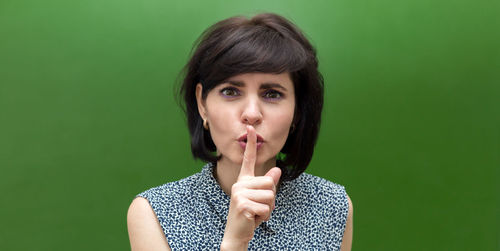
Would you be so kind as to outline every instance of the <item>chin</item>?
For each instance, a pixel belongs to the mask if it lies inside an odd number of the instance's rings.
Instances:
[[[237,165],[239,165],[241,166],[243,162],[243,155],[240,155],[232,157],[226,158],[225,157],[226,161],[227,161],[231,162]],[[257,166],[261,165],[268,161],[272,159],[273,158],[264,158],[263,156],[259,156],[258,154],[255,164]],[[223,158],[224,160],[224,157]]]

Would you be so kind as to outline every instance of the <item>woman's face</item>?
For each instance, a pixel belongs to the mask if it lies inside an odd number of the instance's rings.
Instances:
[[[294,117],[295,99],[294,86],[288,73],[277,74],[263,73],[247,73],[234,76],[209,91],[205,100],[201,99],[202,85],[198,84],[196,91],[199,111],[203,119],[207,120],[212,139],[216,146],[218,153],[223,155],[221,161],[229,161],[235,164],[241,165],[246,144],[246,125],[252,125],[257,133],[257,158],[256,165],[260,165],[268,161],[274,161],[277,154],[285,144]]]

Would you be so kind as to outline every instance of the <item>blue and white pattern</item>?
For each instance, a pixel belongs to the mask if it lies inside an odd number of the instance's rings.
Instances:
[[[304,173],[295,179],[281,183],[276,198],[276,206],[271,215],[270,220],[261,224],[255,231],[254,236],[249,245],[248,250],[340,250],[348,212],[348,201],[344,187],[319,177]],[[230,201],[230,197],[224,193],[213,175],[213,165],[209,163],[203,167],[202,171],[184,179],[152,188],[138,195],[147,199],[152,207],[157,217],[172,250],[219,250],[223,235]]]

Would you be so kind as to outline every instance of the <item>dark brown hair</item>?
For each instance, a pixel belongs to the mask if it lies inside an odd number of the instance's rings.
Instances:
[[[299,29],[292,23],[283,17],[272,13],[265,13],[254,16],[250,19],[243,17],[232,17],[221,21],[208,28],[197,41],[190,59],[184,69],[185,76],[179,93],[184,99],[188,125],[191,138],[191,148],[193,156],[202,160],[214,163],[221,157],[215,155],[216,147],[213,142],[209,130],[204,130],[202,119],[198,111],[195,90],[198,83],[202,83],[202,98],[205,99],[209,91],[228,78],[239,74],[256,72],[269,73],[289,73],[295,89],[296,101],[295,113],[293,123],[294,127],[290,132],[286,142],[277,159],[277,164],[282,170],[282,180],[292,180],[299,176],[307,167],[312,157],[320,126],[321,114],[323,103],[323,79],[318,70],[318,63],[315,50]]]

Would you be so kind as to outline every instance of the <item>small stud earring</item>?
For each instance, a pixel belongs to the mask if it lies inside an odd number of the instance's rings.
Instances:
[[[290,128],[290,133],[293,133],[295,130],[295,124],[292,124]]]
[[[203,126],[207,131],[209,128],[208,123],[206,119],[203,119]]]

